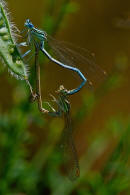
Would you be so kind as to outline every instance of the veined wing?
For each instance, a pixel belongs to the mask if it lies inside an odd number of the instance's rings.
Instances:
[[[63,154],[63,163],[65,170],[65,171],[68,176],[71,181],[72,179],[72,181],[77,179],[80,175],[80,171],[78,159],[77,153],[74,142],[72,134],[71,121],[69,114],[70,113],[66,113],[65,115],[64,113],[65,123],[65,127],[62,134],[61,142],[60,146]]]
[[[65,64],[70,66],[79,68],[80,70],[85,76],[89,82],[88,83],[89,85],[93,85],[94,87],[98,85],[104,80],[106,76],[106,72],[99,66],[95,63],[95,60],[93,54],[91,54],[88,50],[78,47],[75,46],[69,43],[62,42],[57,40],[53,38],[49,35],[47,35],[47,41],[50,47],[52,48],[55,58]]]

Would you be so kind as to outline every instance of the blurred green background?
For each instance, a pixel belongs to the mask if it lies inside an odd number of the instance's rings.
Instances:
[[[65,122],[62,119],[47,117],[39,113],[36,104],[29,103],[29,91],[24,81],[17,80],[11,77],[5,68],[0,64],[0,161],[0,195],[31,195],[52,194],[57,195],[66,194],[91,195],[130,194],[129,183],[130,185],[130,161],[129,157],[130,145],[129,139],[130,133],[130,92],[129,88],[130,78],[130,71],[129,67],[130,61],[130,28],[129,23],[124,21],[129,20],[130,4],[128,0],[123,1],[119,0],[97,0],[93,1],[89,0],[74,1],[68,0],[33,0],[23,1],[9,0],[8,7],[14,22],[21,31],[24,27],[24,22],[29,17],[35,25],[53,35],[57,39],[66,41],[87,49],[95,54],[96,62],[103,69],[107,70],[107,78],[97,87],[93,90],[89,90],[85,88],[79,93],[70,98],[71,106],[72,121],[74,133],[74,139],[78,154],[81,172],[81,177],[72,183],[63,172],[61,168],[62,163],[57,150],[55,147],[59,139]],[[43,64],[43,58],[40,61],[43,67],[41,76],[42,94],[44,101],[50,101],[49,93],[55,95],[55,91],[62,83],[68,90],[78,85],[79,81],[68,71],[64,70],[53,64]]]

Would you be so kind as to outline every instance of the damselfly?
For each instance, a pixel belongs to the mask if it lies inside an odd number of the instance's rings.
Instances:
[[[78,160],[77,153],[73,139],[72,132],[71,120],[70,113],[70,104],[68,100],[68,91],[62,86],[61,85],[58,91],[57,90],[58,96],[57,100],[54,96],[52,96],[54,101],[55,101],[58,106],[58,110],[57,111],[53,108],[51,107],[53,111],[48,113],[52,116],[63,116],[65,121],[65,126],[63,130],[60,142],[61,153],[64,155],[63,160],[66,173],[69,177],[72,181],[73,180],[77,179],[80,175],[80,171],[79,164]]]
[[[27,32],[26,37],[27,35],[27,43],[23,43],[23,45],[27,45],[31,46],[31,49],[26,52],[23,56],[24,57],[28,55],[32,50],[32,46],[34,46],[37,52],[41,51],[42,52],[53,62],[64,68],[71,70],[73,72],[77,73],[82,80],[82,82],[77,88],[70,90],[68,90],[68,94],[71,95],[77,92],[87,83],[92,85],[93,82],[95,84],[103,78],[106,73],[105,71],[104,71],[94,62],[93,57],[87,50],[83,49],[80,48],[80,53],[78,50],[77,52],[71,49],[70,50],[71,45],[70,43],[68,48],[63,45],[62,42],[56,40],[49,35],[44,31],[40,30],[33,25],[31,21],[28,18],[25,23],[25,25]],[[45,45],[49,45],[51,47],[56,58],[52,57],[48,52]],[[86,76],[84,76],[80,70],[80,66],[84,66],[85,68],[84,75],[86,71]],[[77,46],[73,49],[77,50]]]

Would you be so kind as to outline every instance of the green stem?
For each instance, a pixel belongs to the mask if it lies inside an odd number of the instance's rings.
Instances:
[[[13,35],[13,29],[14,27],[9,20],[8,14],[6,10],[5,4],[3,0],[0,0],[0,54],[1,60],[8,68],[9,72],[12,72],[10,73],[18,78],[25,79],[27,79],[27,69],[23,61],[19,51],[16,44],[15,39]]]

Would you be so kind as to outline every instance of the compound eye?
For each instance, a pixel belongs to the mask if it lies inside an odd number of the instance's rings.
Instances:
[[[25,26],[30,29],[32,29],[34,27],[30,20],[31,19],[26,19],[26,21],[24,25]]]
[[[34,26],[30,23],[29,26],[31,28]]]

